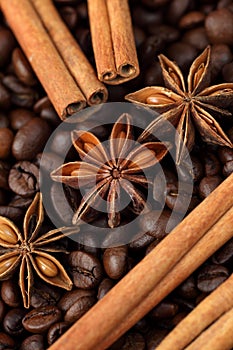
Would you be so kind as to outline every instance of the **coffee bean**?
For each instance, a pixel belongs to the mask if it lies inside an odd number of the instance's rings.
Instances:
[[[233,62],[231,62],[225,65],[224,66],[222,70],[222,73],[224,81],[227,82],[232,83],[233,81]]]
[[[19,208],[24,210],[27,209],[32,202],[32,198],[26,198],[16,195],[15,196],[14,195],[9,203],[9,206],[16,207],[14,208]]]
[[[23,108],[17,108],[15,109],[14,109],[9,112],[9,116],[11,125],[11,128],[16,131],[20,129],[25,125],[32,119],[35,117],[35,114],[31,111],[29,109]]]
[[[178,311],[178,305],[172,302],[168,301],[161,301],[155,308],[154,307],[150,313],[150,317],[151,317],[155,320],[167,318],[169,318],[175,315]]]
[[[0,82],[0,105],[1,109],[5,110],[9,109],[9,108],[11,104],[11,97],[10,93],[6,87],[1,83],[1,80]]]
[[[182,41],[186,43],[190,44],[194,47],[199,50],[204,50],[207,45],[209,44],[209,40],[206,34],[205,28],[203,27],[199,27],[197,28],[191,29],[185,32],[182,38]]]
[[[102,299],[114,285],[114,281],[108,278],[106,278],[102,280],[98,288],[98,292],[97,297],[98,300]]]
[[[51,345],[64,333],[65,333],[69,326],[69,323],[67,322],[60,322],[53,324],[50,328],[47,335],[47,340],[49,345]]]
[[[139,221],[139,226],[142,231],[147,234],[154,237],[155,238],[161,239],[166,236],[168,232],[167,233],[166,227],[169,219],[172,213],[168,210],[164,210],[161,215],[160,211],[151,211],[146,214],[140,216]]]
[[[8,335],[6,333],[0,332],[0,350],[11,350],[15,349],[15,341]]]
[[[72,278],[75,286],[79,288],[88,289],[94,288],[99,284],[102,279],[103,275],[103,270],[99,260],[95,256],[85,252],[79,251],[74,251],[69,255],[68,262],[71,269]]]
[[[146,345],[145,340],[142,334],[139,333],[134,331],[131,331],[129,332],[115,342],[109,349],[110,350],[116,350],[120,349],[125,350],[144,350],[146,349]]]
[[[5,76],[2,80],[3,84],[10,90],[11,94],[11,102],[15,105],[19,107],[31,108],[34,104],[38,97],[38,95],[35,89],[26,85],[19,80],[16,76],[12,75],[7,75],[9,76]]]
[[[0,43],[1,41],[0,50],[0,66],[1,68],[9,62],[11,55],[16,43],[15,39],[12,33],[9,29],[1,27],[0,30]]]
[[[0,128],[8,128],[10,125],[9,118],[2,112],[0,112]]]
[[[233,150],[231,148],[227,147],[219,147],[218,152],[218,156],[221,162],[224,164],[229,161],[232,161],[233,159]]]
[[[38,333],[40,334],[46,332],[51,326],[53,324],[61,320],[62,315],[60,310],[55,306],[47,306],[43,307],[40,307],[31,311],[30,312],[26,314],[22,321],[24,328],[28,331],[32,333]]]
[[[228,264],[230,267],[230,265],[233,260],[233,239],[231,239],[213,255],[212,259],[213,263],[218,264]]]
[[[223,8],[212,12],[206,17],[205,24],[206,31],[209,38],[212,44],[223,44],[232,45],[233,43],[233,13],[229,10],[225,8]]]
[[[189,5],[189,0],[183,0],[182,3],[178,0],[174,0],[170,2],[170,5],[168,10],[167,17],[170,23],[174,24],[178,22],[176,21],[179,21],[181,17],[185,12]]]
[[[69,28],[71,30],[75,29],[75,28],[77,24],[78,18],[76,10],[73,7],[69,6],[64,6],[60,9],[60,13],[62,18],[65,22]]]
[[[37,153],[41,152],[50,134],[50,129],[46,121],[40,118],[34,118],[31,120],[18,131],[15,137],[12,147],[12,152],[14,156],[17,160],[30,160],[34,159]]]
[[[193,167],[193,180],[196,182],[200,180],[203,176],[204,175],[204,171],[203,166],[199,158],[198,158],[194,156],[192,156],[191,159]]]
[[[207,293],[211,292],[215,289],[229,277],[229,272],[227,268],[223,266],[219,265],[209,265],[200,269],[200,270],[197,276],[197,286],[200,291]]]
[[[158,11],[151,11],[148,9],[139,5],[138,6],[134,6],[133,10],[132,15],[134,21],[137,25],[145,30],[151,26],[156,26],[160,24],[161,24],[162,18],[161,13],[158,9]]]
[[[7,189],[9,188],[8,183],[8,178],[10,169],[10,165],[7,162],[0,160],[0,188]]]
[[[58,307],[62,310],[65,315],[64,316],[64,321],[71,323],[75,322],[77,320],[84,314],[89,310],[96,301],[96,298],[93,291],[87,290],[81,290],[77,289],[70,292],[67,292],[61,299],[58,304]]]
[[[3,301],[8,305],[15,308],[15,307],[19,307],[21,299],[20,298],[20,292],[17,283],[11,279],[9,280],[3,281],[1,287],[1,296]]]
[[[233,173],[233,160],[226,162],[223,168],[223,174],[226,178],[227,177]]]
[[[22,209],[9,206],[0,206],[0,216],[2,216],[6,217],[12,221],[15,222],[19,222],[22,218],[24,213]]]
[[[126,273],[127,269],[127,257],[128,251],[127,246],[121,246],[119,247],[107,248],[104,253],[103,256],[103,263],[105,271],[110,278],[114,279],[118,279],[120,278]]]
[[[194,59],[197,55],[197,49],[189,44],[190,43],[181,42],[177,42],[173,44],[171,44],[168,48],[168,55],[170,59],[176,61],[176,62],[181,69],[186,70],[189,68]]]
[[[181,29],[189,29],[199,25],[203,23],[205,18],[205,15],[202,13],[204,12],[196,11],[191,11],[184,15],[183,15],[178,24]]]
[[[0,128],[0,159],[5,159],[9,157],[10,156],[12,144],[14,139],[14,135],[12,131],[8,128]]]
[[[12,55],[12,61],[14,69],[14,71],[19,80],[26,84],[27,85],[31,86],[35,85],[37,81],[34,74],[32,69],[27,59],[24,54],[20,48],[15,48]]]
[[[199,193],[200,197],[204,199],[205,198],[222,182],[222,178],[220,176],[216,175],[217,176],[207,176],[203,178],[200,182],[199,187]]]
[[[211,76],[213,80],[221,71],[225,66],[228,63],[232,61],[233,57],[232,53],[228,45],[224,44],[216,44],[212,46],[211,53]]]
[[[64,190],[61,186],[61,185],[57,183],[53,183],[50,190],[50,194],[52,206],[54,210],[54,214],[60,221],[62,226],[67,225],[71,225],[73,216],[73,211],[66,198],[64,195]],[[56,160],[54,157],[54,161]]]
[[[38,308],[49,305],[56,305],[56,304],[59,300],[61,296],[61,290],[58,288],[51,286],[40,281],[37,281],[35,285],[32,287],[31,294],[31,298],[30,303],[32,307],[37,308]]]
[[[139,231],[130,242],[129,244],[129,248],[132,250],[137,250],[135,251],[142,249],[146,247],[153,242],[155,238],[152,236],[148,234],[143,232],[144,231]]]
[[[27,161],[23,161],[15,164],[11,169],[9,175],[9,179],[8,179],[11,190],[17,194],[18,194],[23,197],[32,197],[39,189],[39,170],[37,166]]]
[[[193,276],[191,276],[185,280],[177,289],[178,292],[180,296],[184,297],[182,298],[192,299],[196,297],[198,293],[197,287],[196,286],[195,281]]]
[[[45,350],[44,341],[44,340],[43,336],[39,334],[35,334],[35,335],[30,336],[25,339],[24,340],[21,345],[20,350]]]
[[[4,329],[9,335],[18,337],[19,336],[23,334],[25,330],[24,329],[22,324],[22,320],[26,313],[26,310],[18,308],[14,308],[7,312],[7,313],[4,318],[3,323],[3,327]]]
[[[0,300],[0,322],[2,322],[4,318],[6,311],[6,306],[2,300]]]

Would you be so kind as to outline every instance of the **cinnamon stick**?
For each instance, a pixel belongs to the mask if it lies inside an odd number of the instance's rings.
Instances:
[[[189,346],[184,349],[187,350],[198,350],[202,349],[209,350],[231,350],[233,346],[233,338],[232,334],[233,326],[233,308],[232,308],[222,316],[212,325],[205,331]]]
[[[127,324],[127,319],[131,313],[139,307],[156,286],[176,264],[201,238],[233,205],[233,198],[232,194],[233,186],[233,173],[179,224],[162,242],[132,270],[101,300],[52,346],[51,350],[59,349],[65,346],[67,350],[74,350],[102,349],[106,339],[110,339],[111,333],[125,321],[125,332],[132,324]],[[232,237],[232,230],[233,210],[230,210],[223,219],[220,226],[224,225],[224,229],[229,232],[229,224]],[[140,318],[147,313],[147,308],[140,311]],[[219,231],[214,240],[216,243],[221,238]],[[202,246],[202,254],[209,249],[208,246]],[[138,319],[136,316],[133,321],[136,323]],[[91,333],[90,329],[99,330]],[[80,339],[77,345],[75,339]],[[220,232],[224,234],[223,228]],[[124,305],[124,307],[119,307],[119,305]]]
[[[86,105],[85,98],[72,77],[49,37],[30,1],[31,0],[1,0],[0,5],[3,13],[9,25],[17,39],[37,76],[43,86],[56,110],[61,119],[64,119],[76,112],[80,110]]]
[[[195,338],[206,328],[212,323],[218,319],[221,315],[233,308],[233,275],[232,275],[206,298],[187,316],[175,327],[173,331],[169,333],[167,337],[157,346],[156,350],[181,350],[190,343]]]
[[[62,57],[66,65],[86,98],[88,105],[94,105],[108,101],[107,100],[108,94],[106,87],[97,79],[96,73],[67,27],[53,4],[51,0],[31,0],[42,21],[50,36],[58,51]]]
[[[131,19],[130,12],[127,0],[88,0],[88,9],[93,47],[98,75],[98,78],[105,83],[114,85],[122,83],[135,78],[139,73],[139,68]]]

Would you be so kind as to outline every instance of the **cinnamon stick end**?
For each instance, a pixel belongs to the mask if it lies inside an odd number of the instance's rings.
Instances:
[[[108,98],[108,90],[104,87],[93,92],[91,96],[88,98],[87,102],[90,106],[95,105],[97,105],[106,102]]]
[[[69,117],[83,109],[86,105],[86,102],[81,100],[79,101],[73,102],[68,105],[62,112],[60,116],[61,120],[65,120],[67,121]]]

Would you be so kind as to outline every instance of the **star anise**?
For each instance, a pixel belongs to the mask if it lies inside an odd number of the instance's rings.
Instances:
[[[142,193],[137,186],[147,186],[150,182],[143,171],[153,166],[162,160],[167,153],[170,145],[159,142],[148,142],[142,145],[139,144],[133,140],[133,131],[131,123],[131,116],[127,114],[122,114],[118,119],[114,125],[109,140],[109,146],[102,144],[94,134],[84,131],[72,131],[72,142],[82,161],[77,161],[64,164],[60,167],[52,172],[51,176],[53,180],[66,184],[77,189],[85,189],[86,191],[78,208],[73,217],[73,224],[76,224],[81,219],[88,221],[88,214],[91,208],[98,207],[101,200],[105,199],[107,203],[108,223],[111,228],[118,226],[120,223],[120,209],[122,196],[123,192],[129,196],[132,206],[132,211],[137,214],[147,207],[146,202]]]
[[[63,231],[68,229],[63,228],[51,230],[45,234],[39,235],[44,216],[41,194],[37,193],[32,203],[26,212],[23,225],[23,232],[22,234],[12,221],[4,217],[0,217],[0,279],[2,280],[10,278],[19,266],[19,284],[23,299],[24,305],[27,309],[30,305],[30,291],[33,284],[33,269],[41,279],[50,284],[69,290],[72,288],[72,282],[60,262],[49,253],[65,251],[64,249],[53,246],[49,244],[64,237]]]
[[[224,132],[219,124],[215,119],[216,116],[228,116],[232,114],[225,109],[232,102],[233,94],[233,83],[227,83],[210,86],[210,56],[211,50],[209,45],[198,58],[195,59],[190,68],[187,80],[187,89],[186,87],[182,73],[176,64],[163,55],[159,55],[159,59],[162,70],[163,77],[166,87],[147,87],[134,93],[128,94],[125,98],[130,101],[144,106],[149,107],[162,114],[149,125],[144,131],[138,141],[146,140],[150,133],[155,132],[160,129],[164,119],[169,121],[175,126],[177,131],[175,140],[176,144],[176,160],[178,165],[184,156],[186,146],[189,152],[194,145],[195,139],[195,129],[199,132],[203,140],[207,142],[224,146],[233,147],[232,143]]]

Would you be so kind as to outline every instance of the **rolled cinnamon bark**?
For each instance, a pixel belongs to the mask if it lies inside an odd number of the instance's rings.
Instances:
[[[48,35],[43,25],[30,0],[1,0],[0,5],[2,11],[8,23],[29,61],[31,65],[59,116],[63,120],[82,109],[86,104],[85,98],[81,91],[72,77]]]
[[[31,0],[53,42],[64,61],[68,69],[71,73],[86,98],[88,105],[95,105],[101,103],[106,102],[108,97],[108,92],[105,86],[97,78],[96,73],[67,27],[61,18],[51,0]]]

